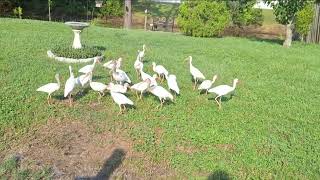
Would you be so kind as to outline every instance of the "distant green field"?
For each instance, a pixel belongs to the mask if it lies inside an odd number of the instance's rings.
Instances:
[[[90,90],[84,97],[76,97],[74,107],[69,107],[66,102],[62,102],[63,88],[54,94],[55,105],[47,106],[46,95],[35,91],[41,85],[54,81],[54,74],[60,72],[63,84],[69,76],[68,65],[47,58],[46,51],[57,44],[71,43],[73,38],[70,28],[61,23],[11,19],[0,19],[0,75],[1,79],[0,94],[0,151],[9,148],[12,138],[3,135],[10,131],[14,138],[21,138],[31,125],[44,123],[49,119],[75,119],[96,124],[105,124],[103,131],[121,132],[134,143],[134,150],[150,155],[155,162],[166,161],[181,176],[208,176],[213,173],[218,172],[239,179],[317,179],[320,175],[320,146],[319,105],[320,63],[319,59],[320,49],[317,45],[306,45],[302,43],[294,43],[292,48],[286,49],[276,42],[241,38],[196,38],[170,33],[114,29],[91,26],[82,33],[83,44],[106,47],[106,59],[122,56],[124,60],[123,69],[128,72],[134,83],[138,82],[133,66],[137,51],[143,44],[147,45],[148,51],[146,56],[145,71],[152,75],[151,65],[153,61],[163,65],[173,74],[177,75],[177,79],[181,89],[181,96],[177,97],[176,103],[166,104],[162,110],[155,109],[159,104],[159,100],[148,94],[143,101],[136,101],[134,94],[130,92],[128,97],[135,102],[135,107],[122,116],[117,116],[118,108],[107,93],[97,108],[92,108],[89,104],[97,101],[97,93]],[[190,55],[194,56],[193,64],[201,70],[207,78],[211,79],[214,74],[218,74],[218,79],[215,85],[230,84],[234,78],[240,78],[240,83],[236,90],[236,96],[231,99],[223,98],[223,110],[218,110],[212,95],[199,95],[199,92],[192,90],[192,84],[188,65],[183,60]],[[111,80],[106,70],[98,66],[94,75],[96,81],[107,83]],[[85,64],[72,64],[75,75],[79,75],[77,70]]]
[[[277,24],[276,19],[275,21],[275,17],[273,13],[273,10],[271,10],[263,9],[262,12],[264,19],[264,23],[262,24],[266,25],[270,25]]]

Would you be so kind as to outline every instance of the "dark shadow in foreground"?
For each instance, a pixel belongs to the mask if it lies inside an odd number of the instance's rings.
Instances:
[[[208,180],[228,180],[232,179],[227,172],[226,172],[222,170],[217,170],[212,173],[210,175],[207,179]]]
[[[125,158],[125,154],[126,155],[123,149],[115,149],[110,157],[106,160],[101,169],[97,174],[96,176],[90,177],[77,177],[74,179],[79,180],[108,180],[116,169],[120,166],[122,162]]]

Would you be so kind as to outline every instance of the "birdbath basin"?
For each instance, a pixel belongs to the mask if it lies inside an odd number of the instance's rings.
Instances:
[[[74,37],[73,46],[71,46],[75,49],[79,49],[82,48],[80,37],[80,34],[83,29],[89,26],[89,24],[88,23],[80,22],[65,22],[66,25],[72,28],[72,30],[74,33]]]

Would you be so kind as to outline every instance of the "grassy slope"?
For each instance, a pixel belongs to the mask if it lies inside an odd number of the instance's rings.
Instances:
[[[320,147],[319,143],[319,102],[320,64],[318,55],[320,51],[318,46],[298,44],[289,49],[283,49],[280,44],[237,38],[226,38],[212,39],[185,37],[181,35],[155,32],[129,31],[91,27],[82,34],[83,43],[107,47],[106,57],[124,56],[124,68],[134,77],[133,63],[136,55],[136,51],[144,42],[149,48],[146,69],[151,74],[150,66],[152,61],[165,65],[169,71],[177,75],[182,94],[174,104],[167,105],[160,111],[155,109],[159,102],[151,96],[146,97],[144,102],[136,102],[136,107],[121,117],[115,117],[119,109],[112,101],[109,95],[103,98],[102,104],[97,108],[91,108],[88,104],[96,101],[97,95],[91,91],[85,96],[76,100],[76,105],[71,108],[62,103],[47,107],[44,94],[35,92],[36,88],[45,83],[54,81],[54,73],[61,73],[63,83],[68,77],[68,64],[56,62],[46,57],[46,51],[55,44],[72,42],[72,32],[63,24],[24,20],[0,19],[0,76],[2,81],[0,91],[1,110],[0,115],[1,134],[13,127],[19,132],[33,123],[43,122],[49,118],[61,119],[65,118],[80,119],[94,123],[104,123],[107,128],[102,130],[123,131],[134,140],[136,150],[148,152],[156,161],[167,160],[173,168],[188,175],[208,174],[220,170],[230,175],[242,178],[259,176],[264,178],[277,177],[312,177],[319,176]],[[223,110],[219,112],[213,100],[207,100],[212,96],[200,95],[192,90],[187,64],[182,61],[189,55],[193,55],[195,65],[210,79],[214,73],[220,75],[217,84],[225,83],[230,84],[233,78],[238,77],[241,82],[233,99],[223,103]],[[106,71],[99,66],[96,73],[97,81],[105,82],[109,80]],[[3,150],[10,139],[0,138]],[[55,96],[60,99],[64,90],[60,90]],[[76,72],[82,65],[73,65]]]

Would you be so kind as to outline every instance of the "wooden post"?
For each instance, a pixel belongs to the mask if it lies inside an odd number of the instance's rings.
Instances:
[[[148,10],[146,8],[145,13],[145,19],[144,26],[144,30],[147,31],[147,16]]]
[[[307,40],[308,43],[320,43],[320,4],[319,2],[315,4],[315,10],[313,22],[309,33],[306,40]]]
[[[125,5],[124,9],[125,7],[124,22],[124,28],[129,29],[131,28],[132,20],[131,4],[131,0],[125,0]]]

